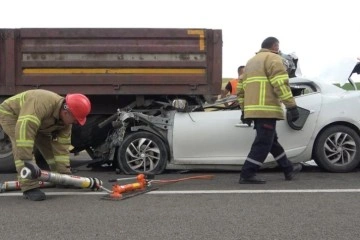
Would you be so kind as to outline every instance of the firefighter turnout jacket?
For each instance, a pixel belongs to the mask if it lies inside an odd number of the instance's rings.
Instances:
[[[64,125],[60,118],[60,110],[64,101],[64,98],[52,92],[45,90],[37,89],[23,92],[13,96],[4,101],[0,106],[0,123],[4,130],[9,136],[12,142],[15,164],[18,174],[24,165],[24,161],[33,159],[33,150],[35,145],[40,151],[49,165],[51,171],[56,171],[62,173],[71,173],[70,169],[69,150],[71,138],[71,125]],[[27,181],[21,178],[21,184]],[[37,186],[32,187],[28,186],[28,190]],[[23,192],[27,190],[22,187]]]
[[[261,49],[256,55],[247,62],[245,69],[243,80],[239,80],[238,87],[238,99],[241,107],[244,111],[245,118],[253,119],[258,118],[265,118],[284,119],[284,113],[280,103],[283,103],[287,108],[296,107],[296,103],[293,97],[289,84],[289,77],[281,57],[278,54],[274,53],[267,49]]]

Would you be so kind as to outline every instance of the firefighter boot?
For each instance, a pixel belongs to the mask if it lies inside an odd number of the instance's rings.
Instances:
[[[41,201],[46,199],[46,197],[45,193],[40,190],[39,188],[34,188],[36,189],[31,189],[24,192],[23,193],[24,198],[27,199],[31,200],[32,201]]]
[[[295,175],[301,171],[302,169],[302,165],[300,164],[294,164],[293,166],[293,170],[291,172],[285,173],[284,172],[285,177],[286,178],[284,179],[289,181],[293,179]]]

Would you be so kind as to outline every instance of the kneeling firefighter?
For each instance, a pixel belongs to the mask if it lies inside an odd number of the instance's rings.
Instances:
[[[29,161],[35,164],[33,153],[34,147],[38,148],[48,164],[51,171],[66,174],[71,174],[69,154],[69,149],[71,142],[71,130],[72,124],[77,124],[84,125],[87,117],[91,110],[91,104],[89,99],[84,95],[79,93],[67,94],[65,98],[53,92],[40,89],[24,91],[7,99],[0,105],[0,124],[4,131],[9,137],[11,141],[15,164],[16,169],[18,173],[18,178],[24,197],[34,201],[38,201],[46,199],[46,195],[39,188],[39,180],[34,180],[24,179],[20,177],[20,171],[25,166],[25,162]]]

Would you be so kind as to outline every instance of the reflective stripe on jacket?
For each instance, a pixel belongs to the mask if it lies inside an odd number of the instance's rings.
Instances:
[[[48,137],[51,143],[51,147],[55,157],[69,154],[69,150],[71,137],[71,125],[65,126],[60,119],[60,111],[64,98],[50,91],[40,89],[36,89],[17,94],[5,100],[0,106],[0,114],[2,118],[8,118],[8,120],[16,123],[15,132],[16,149],[18,157],[22,160],[31,160],[33,155],[32,154],[35,141],[37,135],[42,134]]]
[[[289,84],[289,78],[281,57],[267,49],[261,49],[256,55],[247,62],[244,74],[244,81],[240,80],[238,86],[238,99],[242,109],[244,108],[245,118],[267,118],[284,119],[284,114],[281,106],[281,102],[288,108],[297,106],[293,96]]]

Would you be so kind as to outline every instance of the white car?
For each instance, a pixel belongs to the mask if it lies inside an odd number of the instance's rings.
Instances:
[[[112,122],[112,127],[103,144],[90,154],[99,164],[110,163],[126,174],[149,173],[160,174],[166,169],[223,169],[240,170],[248,154],[255,136],[255,131],[252,127],[240,123],[241,111],[237,109],[224,108],[223,101],[218,101],[214,104],[198,106],[187,106],[186,101],[175,100],[174,104],[160,103],[161,107],[156,111],[140,112],[120,110],[101,125]],[[288,158],[293,162],[305,162],[313,159],[320,167],[332,172],[348,172],[353,170],[360,164],[360,91],[356,91],[356,85],[353,84],[355,90],[345,90],[324,79],[320,80],[312,80],[296,77],[289,80],[297,104],[300,108],[301,118],[294,123],[285,120],[277,122],[277,130],[279,141],[285,149]],[[265,161],[264,167],[272,167],[277,165],[273,158],[270,154]],[[345,71],[360,74],[360,62]],[[14,161],[8,157],[12,162],[3,162],[0,166],[0,171],[4,171]],[[99,155],[93,157],[94,152]],[[348,78],[348,75],[343,80]]]
[[[165,169],[241,169],[249,151],[255,136],[255,129],[244,124],[239,124],[242,111],[224,109],[209,111],[197,111],[188,107],[188,111],[168,111],[165,116],[149,117],[141,113],[119,112],[118,122],[121,122],[122,128],[132,125],[132,129],[127,129],[120,143],[115,162],[122,171],[129,174],[144,172],[151,173],[160,173]],[[277,130],[279,141],[283,146],[290,161],[294,162],[305,162],[313,159],[320,167],[332,172],[348,172],[353,170],[360,164],[360,91],[347,91],[329,82],[321,81],[314,81],[303,78],[291,78],[290,84],[298,106],[302,108],[300,119],[293,123],[286,121],[278,121]],[[271,167],[277,165],[270,153],[265,162],[264,167]],[[360,64],[357,64],[352,72],[360,74]],[[207,107],[216,108],[216,103]],[[185,104],[179,100],[176,105]]]

